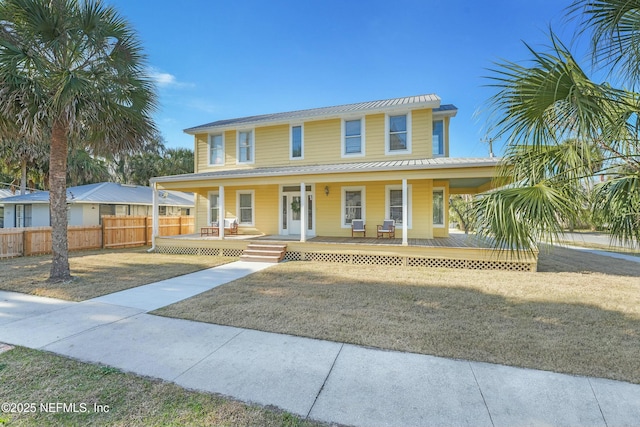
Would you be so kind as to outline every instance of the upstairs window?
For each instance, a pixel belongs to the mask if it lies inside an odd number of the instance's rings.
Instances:
[[[364,119],[359,119],[355,120],[343,120],[343,156],[351,156],[364,154],[364,138],[363,125]]]
[[[432,152],[434,157],[443,156],[445,155],[444,130],[444,120],[433,120],[432,145]]]
[[[252,129],[247,131],[238,131],[238,163],[254,163],[254,142],[253,133]]]
[[[410,114],[387,116],[386,125],[386,146],[385,148],[386,154],[403,153],[411,152],[411,134],[410,130],[411,126],[411,118]]]
[[[209,165],[224,165],[224,138],[222,134],[216,135],[209,135]]]
[[[297,126],[291,126],[290,143],[291,148],[290,159],[302,159],[304,155],[303,152],[303,128],[302,124]]]

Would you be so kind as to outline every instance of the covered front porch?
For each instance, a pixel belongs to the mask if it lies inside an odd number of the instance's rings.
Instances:
[[[493,250],[490,243],[474,236],[457,233],[452,233],[447,237],[427,239],[419,238],[410,238],[405,241],[401,238],[349,237],[317,236],[302,242],[297,235],[250,235],[228,236],[223,240],[211,237],[202,237],[198,234],[156,238],[156,250],[161,253],[178,254],[189,254],[240,257],[249,244],[255,242],[267,242],[285,244],[287,249],[284,259],[288,261],[312,261],[332,263],[418,267],[484,269],[518,271],[535,271],[537,267],[537,255],[521,251],[512,253]]]

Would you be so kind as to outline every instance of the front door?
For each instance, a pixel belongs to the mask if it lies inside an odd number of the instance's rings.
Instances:
[[[298,235],[301,234],[301,214],[300,207],[301,197],[299,192],[297,193],[286,193],[286,210],[287,226],[288,234]]]
[[[280,209],[281,222],[280,231],[283,235],[300,235],[303,224],[306,223],[308,227],[306,234],[308,236],[314,235],[314,210],[313,195],[311,192],[311,186],[306,185],[307,206],[307,221],[303,221],[301,210],[301,192],[298,190],[299,186],[284,186],[281,194]]]

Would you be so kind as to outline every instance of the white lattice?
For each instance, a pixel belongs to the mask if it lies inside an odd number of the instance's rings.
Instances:
[[[353,255],[353,264],[370,265],[387,265],[400,266],[404,265],[404,257],[396,256],[374,255]]]

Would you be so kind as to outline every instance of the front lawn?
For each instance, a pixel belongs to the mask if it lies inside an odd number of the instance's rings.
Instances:
[[[161,315],[390,349],[622,380],[640,383],[640,264],[556,247],[552,253],[540,253],[539,272],[534,273],[366,266],[305,262],[284,263],[156,311]]]
[[[13,258],[0,260],[0,290],[12,291],[73,301],[80,301],[190,273],[236,260],[232,258],[205,256],[157,254],[147,252],[147,248],[129,249],[85,251],[73,252],[69,257],[71,272],[74,279],[68,282],[51,284],[46,282],[51,266],[51,255]]]
[[[17,426],[225,426],[310,426],[320,426],[324,424],[307,421],[288,413],[249,405],[211,394],[188,391],[174,384],[123,373],[113,368],[82,363],[48,353],[18,347],[0,354],[0,425]]]

